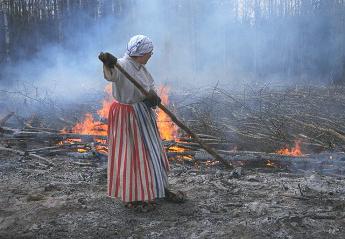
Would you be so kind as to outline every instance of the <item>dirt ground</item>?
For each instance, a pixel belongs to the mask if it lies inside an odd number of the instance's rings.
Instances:
[[[345,179],[340,176],[325,176],[312,172],[301,174],[280,170],[265,168],[257,169],[239,168],[234,171],[223,169],[220,165],[210,166],[175,162],[171,163],[170,182],[172,187],[182,189],[188,193],[188,201],[183,204],[169,203],[163,200],[158,202],[158,208],[154,211],[146,213],[138,213],[125,208],[123,204],[106,196],[106,164],[92,159],[71,159],[62,157],[50,158],[54,165],[50,166],[36,159],[22,157],[9,152],[0,152],[0,238],[150,238],[345,238]]]

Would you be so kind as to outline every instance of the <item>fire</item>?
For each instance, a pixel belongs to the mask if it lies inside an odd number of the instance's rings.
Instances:
[[[275,152],[278,154],[290,156],[301,156],[303,155],[301,149],[301,143],[303,143],[299,140],[297,140],[296,142],[295,140],[295,145],[291,150],[287,148],[281,149]]]
[[[69,138],[65,140],[58,143],[58,145],[63,145],[65,143],[74,143],[81,142],[81,139],[79,138]],[[65,133],[68,133],[67,130],[63,129],[64,134]]]
[[[87,113],[84,117],[83,121],[74,125],[72,129],[68,130],[64,129],[59,132],[64,133],[70,133],[70,132],[78,134],[93,135],[99,135],[106,136],[108,127],[105,123],[95,120],[91,113]],[[110,107],[113,102],[112,94],[111,93],[112,85],[108,84],[105,88],[106,96],[102,103],[102,108],[99,110],[97,112],[100,117],[107,119]],[[106,144],[105,140],[94,138],[95,141],[101,145],[94,146],[98,152],[105,153],[107,152],[107,147],[102,145]],[[81,142],[81,139],[67,139],[62,142],[58,144],[73,144],[77,142]],[[77,149],[78,152],[81,153],[87,152],[87,149]]]
[[[97,144],[96,149],[97,151],[105,154],[108,152],[108,148],[106,146],[98,145]]]
[[[107,125],[99,121],[95,121],[91,113],[87,113],[85,116],[84,121],[76,124],[72,129],[72,132],[81,134],[92,135],[107,135]]]
[[[107,125],[99,121],[96,121],[91,113],[86,113],[84,119],[82,122],[76,124],[71,130],[72,133],[91,135],[107,135]],[[97,112],[100,117],[107,119],[109,110],[111,105],[113,102],[113,100],[111,92],[112,86],[110,82],[105,88],[106,96],[102,103],[102,108],[99,110]],[[67,129],[63,129],[60,133],[68,133]]]
[[[164,140],[174,140],[175,142],[179,142],[179,139],[177,138],[178,134],[178,129],[177,127],[172,121],[166,113],[159,109],[157,113],[157,124],[160,135],[163,141]],[[159,95],[164,105],[168,105],[169,103],[169,87],[165,86],[160,86],[158,92]],[[166,149],[170,152],[186,152],[186,149],[182,147],[178,146],[171,146]],[[192,158],[191,156],[187,155],[183,155],[178,158],[185,160],[191,160]]]
[[[103,118],[107,119],[108,118],[108,114],[110,107],[113,102],[112,93],[112,85],[110,82],[105,88],[106,96],[102,103],[102,107],[101,109],[97,111],[98,115],[99,115]]]
[[[276,167],[275,163],[270,160],[267,160],[266,165],[266,166],[271,167]]]
[[[166,115],[163,111],[159,109],[158,112],[157,123],[161,138],[165,140],[172,140],[176,139],[177,135],[177,127],[171,120],[168,115]],[[159,89],[159,94],[163,104],[168,106],[169,102],[169,88],[166,86],[160,86]]]
[[[107,125],[101,122],[94,119],[91,113],[87,113],[83,121],[77,124],[70,130],[74,133],[92,135],[107,135]],[[172,140],[176,139],[177,133],[177,127],[170,119],[162,110],[158,110],[158,114],[157,121],[159,131],[162,139],[167,140]],[[109,110],[111,105],[113,102],[111,91],[112,84],[108,84],[105,89],[106,96],[102,103],[102,108],[99,110],[97,112],[100,117],[107,119]],[[158,92],[162,100],[162,104],[169,105],[169,88],[166,86],[160,86]],[[67,133],[67,130],[63,129],[60,133]]]
[[[99,121],[95,120],[91,113],[87,113],[84,118],[82,122],[78,123],[69,131],[65,129],[61,130],[61,133],[66,133],[70,132],[78,134],[95,135],[102,135],[106,137],[108,125]],[[177,127],[171,120],[160,108],[157,112],[157,123],[161,138],[164,140],[173,140],[178,141],[177,136]],[[102,103],[102,108],[97,111],[98,115],[106,120],[108,118],[108,114],[110,107],[113,102],[111,91],[111,84],[109,84],[105,87],[106,96]],[[158,92],[162,100],[162,104],[169,105],[169,88],[166,86],[160,86]],[[98,152],[107,153],[106,140],[98,139],[96,138],[94,139],[97,144],[95,147]],[[184,152],[187,150],[182,147],[173,146],[166,149],[173,152]],[[69,143],[80,142],[80,139],[68,139],[60,143]],[[77,152],[85,152],[88,150],[82,149],[78,149]],[[192,159],[187,155],[181,157],[184,159]]]
[[[221,162],[220,161],[214,160],[207,160],[205,164],[207,165],[205,166],[212,166],[217,165]]]
[[[78,151],[76,152],[83,153],[87,152],[87,150],[85,149],[80,149],[82,148],[76,150]]]

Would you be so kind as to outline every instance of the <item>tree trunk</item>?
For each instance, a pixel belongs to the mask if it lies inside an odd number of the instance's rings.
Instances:
[[[10,61],[10,38],[9,29],[8,18],[6,10],[4,12],[4,24],[5,40],[5,61],[8,62]]]

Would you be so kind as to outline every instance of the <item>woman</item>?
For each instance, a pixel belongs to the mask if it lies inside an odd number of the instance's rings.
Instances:
[[[154,81],[151,75],[147,70],[145,65],[153,54],[153,45],[151,40],[147,37],[143,35],[136,35],[129,40],[126,53],[123,58],[117,59],[109,53],[101,53],[99,58],[103,63],[104,75],[105,79],[112,82],[113,95],[116,101],[112,105],[109,112],[109,117],[108,138],[109,144],[108,167],[108,196],[121,199],[128,208],[138,208],[144,210],[149,210],[155,208],[155,199],[159,198],[163,198],[167,196],[171,199],[177,195],[167,190],[168,182],[167,175],[169,164],[161,142],[154,114],[151,108],[160,104],[160,99],[155,92],[154,87]],[[149,92],[149,97],[145,97],[115,66],[117,62]],[[178,194],[177,202],[182,198]]]

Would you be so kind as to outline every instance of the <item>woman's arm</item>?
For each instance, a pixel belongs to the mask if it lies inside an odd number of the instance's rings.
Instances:
[[[119,75],[119,73],[115,66],[117,62],[117,58],[111,54],[106,52],[106,53],[101,52],[98,57],[103,63],[103,67],[104,77],[106,80],[114,82],[118,81]]]
[[[103,69],[104,77],[107,81],[116,82],[118,81],[119,77],[119,71],[115,68],[114,67],[112,68],[109,67],[104,64],[103,65]]]

